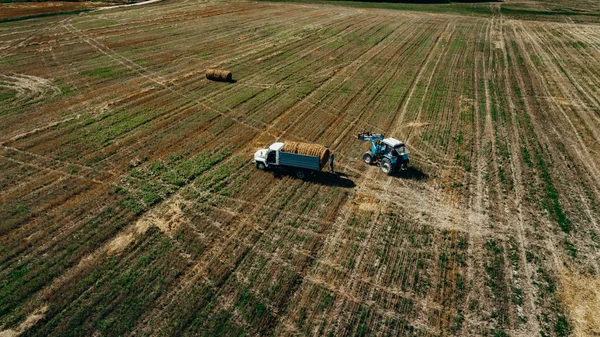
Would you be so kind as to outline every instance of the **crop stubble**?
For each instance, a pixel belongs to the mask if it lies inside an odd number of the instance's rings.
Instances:
[[[574,304],[560,302],[578,274],[593,278],[598,272],[597,251],[600,244],[598,152],[600,61],[598,49],[600,34],[596,25],[514,20],[500,16],[472,17],[313,5],[185,2],[3,24],[0,28],[0,75],[2,79],[0,121],[1,273],[0,325],[4,329],[15,329],[32,314],[26,335],[59,335],[78,327],[82,333],[228,334],[245,331],[251,334],[420,335],[536,334],[563,335],[571,331],[594,331],[593,321],[570,315]],[[278,140],[328,144],[356,189],[330,182],[307,182],[256,171],[246,163],[256,147]],[[359,161],[366,146],[351,137],[365,128],[405,140],[412,152],[410,172],[389,177]],[[202,71],[214,67],[232,69],[238,81],[234,84],[205,81]],[[26,82],[43,85],[25,90],[12,84]]]

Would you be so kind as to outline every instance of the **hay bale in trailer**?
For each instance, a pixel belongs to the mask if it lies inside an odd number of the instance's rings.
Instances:
[[[330,150],[322,145],[299,142],[292,142],[286,141],[283,146],[281,150],[283,152],[297,154],[319,157],[319,160],[321,167],[325,166],[330,156]]]

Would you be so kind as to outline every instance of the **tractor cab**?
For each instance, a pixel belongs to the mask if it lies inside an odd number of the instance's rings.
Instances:
[[[393,157],[403,158],[405,155],[407,160],[408,158],[408,151],[404,143],[396,139],[392,138],[387,138],[382,141],[382,143],[386,146],[385,153],[388,154]]]
[[[368,165],[377,164],[383,172],[389,175],[397,169],[405,170],[407,168],[409,161],[408,152],[404,143],[394,138],[384,138],[382,134],[374,134],[370,132],[360,132],[357,136],[358,139],[362,141],[369,141],[372,143],[371,150],[364,153],[363,156],[363,161]]]

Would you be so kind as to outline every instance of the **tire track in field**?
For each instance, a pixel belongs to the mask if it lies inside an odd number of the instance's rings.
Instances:
[[[518,69],[514,56],[507,48],[508,42],[504,30],[510,23],[504,23],[501,17],[500,24],[500,34],[504,67],[502,70],[504,82],[505,94],[509,104],[508,108],[511,120],[509,134],[505,136],[512,141],[508,142],[511,153],[511,158],[510,162],[511,170],[511,178],[515,187],[514,194],[514,205],[517,211],[516,219],[510,221],[510,223],[516,222],[518,224],[517,228],[517,243],[519,246],[519,256],[521,268],[524,274],[524,282],[522,282],[524,293],[526,300],[523,309],[526,318],[525,331],[522,328],[512,332],[528,336],[539,332],[540,328],[536,317],[539,313],[535,304],[535,290],[532,280],[532,272],[527,262],[526,253],[530,246],[526,234],[526,229],[522,205],[525,194],[524,186],[522,177],[521,154],[520,145],[522,141],[517,122],[517,109],[512,97],[509,82],[510,77],[509,68]],[[510,218],[514,218],[511,213],[506,214]],[[509,62],[509,54],[512,61],[513,62]]]
[[[251,211],[250,214],[249,212],[245,218],[248,219],[259,209],[258,206],[254,209],[256,211]],[[278,188],[276,186],[272,188],[271,189],[269,193],[271,194],[276,192]],[[270,199],[267,195],[267,197],[263,199],[265,200],[269,200]],[[245,223],[246,221],[243,220],[239,222],[241,223]],[[235,234],[232,235],[232,236],[233,237]]]
[[[211,123],[205,123],[205,127],[202,129],[205,129],[211,126],[213,124]],[[286,60],[288,63],[289,64],[293,63],[295,60],[291,59],[293,60]],[[213,118],[213,122],[216,122],[215,118],[214,120]],[[151,136],[147,136],[146,138],[150,137]],[[217,94],[219,93],[218,91]]]
[[[527,236],[527,231],[525,228],[525,217],[522,206],[525,196],[524,183],[522,179],[523,169],[520,164],[520,161],[516,159],[522,157],[517,153],[518,149],[513,149],[513,157],[518,164],[513,171],[516,174],[512,177],[515,182],[515,202],[517,209],[517,222],[519,223],[518,234],[518,241],[520,253],[519,258],[526,277],[525,290],[526,303],[524,308],[528,321],[526,325],[529,331],[540,331],[539,322],[538,318],[541,313],[540,307],[537,303],[537,295],[532,283],[534,272],[529,268],[530,263],[522,256],[535,244],[542,244],[537,242],[531,243]],[[525,94],[527,90],[525,79],[529,74],[523,74],[519,67],[515,61],[516,57],[512,57],[512,67],[517,84],[519,88],[520,96],[523,99],[524,113],[530,115],[533,122],[536,118],[533,114],[533,104],[529,95]],[[510,27],[518,46],[521,50],[508,49],[506,52],[516,56],[519,52],[523,53],[526,49],[520,40],[521,36],[516,31],[513,21],[509,21],[505,24]],[[529,149],[535,148],[524,133],[523,138],[519,137],[512,144],[514,148],[517,142]],[[513,102],[511,108],[512,118],[516,118],[518,114]],[[541,184],[540,178],[534,176],[535,184]],[[514,131],[515,135],[519,135],[519,129],[515,126]],[[549,236],[544,232],[544,238]]]
[[[249,142],[251,144],[258,140],[257,136],[258,137],[260,137],[263,135],[259,133],[254,139]],[[302,140],[306,141],[310,141],[303,137],[296,137],[298,138],[302,138]],[[252,111],[257,110],[260,108],[260,105],[253,109],[254,110]],[[244,151],[245,149],[246,148],[241,148],[240,150]],[[321,57],[325,57],[329,54],[326,54]],[[293,60],[288,63],[290,63],[294,62],[294,60]],[[287,75],[284,79],[286,78],[291,75]],[[306,55],[304,55],[300,57],[304,57]],[[214,143],[217,140],[213,140]],[[205,129],[204,127],[203,130]],[[237,153],[237,150],[236,151]]]
[[[344,227],[348,222],[352,213],[350,209],[353,203],[349,202],[344,205],[332,229],[332,233],[327,238],[321,252],[331,251],[335,246],[344,231]],[[445,32],[449,25],[446,25],[444,29],[436,39],[422,64],[420,69],[412,83],[410,93],[404,103],[407,104],[415,88],[417,80],[421,77],[425,67],[428,63],[434,50],[437,48],[441,35]],[[366,181],[374,180],[373,175],[379,173],[379,170],[373,168],[357,182],[358,189],[355,195],[355,199],[363,187]],[[345,301],[337,298],[333,305],[332,313],[329,315],[331,323],[333,317],[338,317],[341,311]],[[347,286],[351,291],[356,285],[357,273],[358,267],[354,267]],[[376,221],[382,214],[381,208],[379,208],[375,220],[370,222],[371,224],[368,231],[367,238],[372,234]],[[317,277],[318,268],[312,273],[310,272],[304,277],[309,279]],[[289,327],[293,327],[293,323],[289,321],[280,321],[280,326]],[[396,121],[396,126],[391,127],[396,130],[401,127],[402,115]],[[361,261],[364,256],[366,244],[363,244],[359,256]],[[300,292],[296,292],[292,297],[292,299],[303,296]],[[341,323],[339,322],[333,327],[334,331],[338,331]],[[389,188],[392,178],[389,178],[385,188]],[[406,105],[401,110],[404,114],[406,110]],[[321,263],[321,257],[316,263]],[[344,288],[340,292],[345,293]],[[389,204],[389,197],[386,202]],[[298,289],[302,291],[302,286]]]
[[[242,125],[256,131],[261,131],[261,129],[237,118],[226,114],[211,106],[199,100],[190,98],[186,93],[182,93],[167,85],[165,79],[159,75],[157,79],[155,74],[150,72],[143,67],[121,56],[109,48],[98,43],[89,38],[87,38],[83,32],[79,31],[72,25],[69,24],[65,26],[76,34],[103,54],[114,59],[116,61],[126,67],[136,72],[141,76],[149,80],[174,93],[178,96],[191,100],[197,104],[208,110],[213,111],[222,117],[229,118]]]
[[[490,68],[492,64],[493,54],[491,44],[488,44],[488,51],[487,49],[488,56],[486,61],[485,54],[482,60],[482,70],[484,86],[483,85],[484,91],[483,90],[485,105],[485,119],[483,127],[483,136],[485,141],[489,146],[490,159],[486,159],[486,174],[492,173],[496,181],[495,180],[494,185],[499,179],[497,170],[493,168],[498,162],[496,155],[497,153],[495,138],[494,126],[492,120],[492,95],[490,92]],[[491,19],[487,33],[486,41],[490,42],[493,41],[494,24],[494,19]],[[494,204],[490,200],[487,205]],[[488,191],[487,195],[489,200],[490,193]],[[489,211],[493,212],[493,208]],[[485,153],[485,147],[483,152]],[[493,165],[489,165],[490,162]]]
[[[287,127],[281,128],[277,127],[280,121],[284,120],[288,116],[307,102],[314,99],[314,96],[319,92],[318,88],[324,87],[337,80],[336,76],[332,76],[313,90],[307,95],[291,107],[283,114],[274,119],[267,127],[267,131],[274,129],[280,132],[275,139],[279,139],[282,137],[301,120],[303,119],[310,110],[306,110],[298,115]],[[354,76],[366,61],[361,61],[365,56],[367,54],[374,53],[373,50],[378,50],[377,45],[370,48],[362,54],[354,61],[343,66],[337,73],[338,74],[346,73],[348,71],[353,71],[350,76]],[[327,92],[330,93],[343,84],[333,86],[333,88]],[[371,56],[367,58],[370,59],[376,55]],[[297,137],[303,140],[302,137]],[[333,37],[337,39],[337,36]]]
[[[424,60],[418,73],[411,85],[410,90],[403,103],[400,116],[396,119],[392,134],[398,132],[403,126],[403,122],[405,118],[409,104],[415,94],[415,90],[422,77],[424,76],[433,55],[441,55],[438,51],[441,47],[442,37],[452,35],[447,33],[450,28],[451,23],[447,23],[444,29],[437,38],[435,42]],[[479,215],[484,213],[477,212],[463,218],[470,219],[466,223],[467,228],[465,230],[469,232],[469,241],[479,240],[485,231],[479,230],[477,224],[482,222]],[[419,320],[427,326],[429,312],[433,309],[431,295],[428,293],[427,297],[423,298],[422,309]],[[428,197],[417,192],[415,195],[415,201],[411,202],[404,202],[403,205],[415,205],[416,209],[412,214],[419,214],[423,204],[427,201]],[[403,200],[414,191],[410,188],[404,188]],[[439,215],[440,205],[434,205],[428,209],[435,209],[434,215]],[[456,216],[456,212],[451,207],[449,211],[449,218]],[[438,222],[443,223],[444,219]],[[406,183],[399,181],[404,185]],[[469,248],[472,246],[470,243]]]
[[[503,135],[504,126],[500,120],[500,114],[502,101],[499,95],[499,90],[492,79],[503,69],[499,69],[500,60],[496,55],[496,49],[505,42],[498,39],[501,32],[502,17],[500,13],[491,19],[487,40],[489,42],[487,46],[489,55],[486,66],[484,61],[484,89],[486,104],[486,117],[484,129],[484,134],[490,146],[490,159],[489,168],[492,174],[488,186],[490,199],[488,203],[491,217],[495,220],[493,229],[494,233],[505,233],[511,230],[507,218],[508,213],[505,197],[505,184],[501,176],[499,154],[499,138]],[[509,329],[514,332],[516,320],[510,306],[510,299],[503,299],[492,293],[494,300],[493,306],[500,311],[506,311],[506,321],[498,322],[492,322],[495,329]],[[511,281],[512,275],[508,257],[507,240],[501,240],[503,265],[504,269],[501,281],[508,290],[512,289]],[[482,260],[486,261],[487,256],[484,252]],[[494,239],[499,238],[495,234]],[[487,262],[482,262],[483,266]]]
[[[472,160],[471,165],[475,172],[475,177],[474,188],[469,189],[473,191],[470,195],[469,207],[477,214],[486,215],[483,203],[487,198],[483,179],[487,164],[484,153],[485,149],[482,141],[483,137],[483,127],[481,124],[481,119],[483,112],[479,103],[483,100],[480,84],[482,81],[486,81],[485,76],[480,77],[483,73],[483,68],[485,68],[484,51],[480,51],[476,49],[474,53],[474,67],[473,71],[474,85],[474,112],[475,116],[474,121],[474,139]],[[470,236],[469,239],[468,251],[469,261],[467,269],[467,279],[471,281],[472,285],[466,295],[465,301],[468,303],[478,300],[483,295],[484,289],[481,272],[483,269],[483,264],[480,257],[484,254],[483,250],[484,238],[480,236]],[[466,311],[466,323],[465,331],[481,331],[481,327],[486,323],[478,316]],[[477,42],[486,41],[489,34],[490,23],[481,26]],[[476,219],[469,215],[468,221],[472,223],[476,223]],[[485,221],[481,221],[481,227],[485,226]]]
[[[578,197],[574,197],[575,200],[568,200],[570,204],[572,202],[584,207],[583,213],[587,215],[590,221],[591,225],[597,228],[595,220],[592,215],[585,210],[592,195],[599,195],[597,187],[593,181],[589,181],[589,184],[583,183],[578,185],[578,187],[568,189],[571,191],[577,190]],[[537,135],[548,148],[548,152],[556,154],[559,158],[558,163],[564,163],[570,161],[561,151],[557,151],[555,146],[550,141],[551,138],[548,134],[547,127],[540,126],[540,122],[536,120],[535,115],[531,115],[532,119]],[[527,62],[527,66],[536,74],[536,77],[542,87],[541,91],[546,91],[550,90],[547,83],[544,79],[542,74],[546,74],[543,71],[538,69],[535,65],[530,62]],[[512,27],[517,40],[516,41],[518,46],[523,50],[527,50],[523,37],[517,33],[517,24],[515,23]],[[564,165],[560,165],[562,173],[569,173],[574,174],[566,181],[571,181],[575,182],[580,180],[580,177],[575,176],[576,173],[569,170],[570,167],[564,167]],[[550,124],[552,132],[560,138],[560,133],[553,124]],[[580,204],[578,200],[588,200]],[[581,156],[580,152],[575,149],[576,153]],[[564,203],[564,199],[561,199],[561,204]],[[570,205],[572,209],[577,206]],[[586,166],[583,162],[580,166]],[[527,98],[525,102],[530,102]],[[529,106],[527,110],[531,110]],[[551,236],[549,233],[547,236]],[[587,188],[591,190],[586,190]]]
[[[440,61],[447,57],[448,51],[449,50],[448,46],[449,42],[453,37],[456,30],[456,25],[452,23],[448,23],[448,28],[451,24],[452,27],[449,33],[447,41],[445,46],[441,52],[441,54],[437,56],[437,60],[436,60],[432,69],[431,74],[427,80],[424,92],[423,91],[421,102],[418,107],[416,116],[414,118],[414,122],[420,122],[420,119],[425,101],[425,97],[426,97],[430,89],[430,87]],[[447,155],[436,149],[430,144],[424,141],[422,143],[425,145],[437,155],[446,159]],[[411,132],[407,135],[405,143],[410,144],[414,136],[414,132]],[[405,105],[408,107],[408,104]]]
[[[543,130],[537,132],[538,136],[543,139],[545,144],[549,147],[548,152],[557,154],[560,158],[559,163],[563,163],[571,161],[568,157],[560,151],[557,151],[556,147],[549,140],[553,138],[548,136],[548,132],[546,127],[542,127],[538,124],[539,122],[532,118],[537,130]],[[546,96],[550,95],[550,86],[547,79],[543,77],[548,73],[539,69],[536,65],[529,63],[528,64],[536,73],[542,86],[541,91],[545,92]],[[556,76],[559,87],[563,93],[566,93],[565,89],[560,81],[560,75],[554,64],[550,64],[552,74]],[[552,110],[561,112],[564,116],[566,112],[560,105],[549,102],[549,106]],[[588,188],[591,189],[593,194],[599,195],[598,188],[598,183],[594,184],[591,180],[591,184],[584,185]],[[525,28],[521,22],[521,29],[524,33],[525,37],[534,45],[533,37],[525,31]],[[590,158],[588,159],[582,159],[582,163],[580,165],[590,170],[589,161],[594,159]],[[576,149],[574,144],[571,147],[576,153],[579,158],[583,157],[581,150],[586,151],[586,149]],[[555,125],[550,123],[552,130],[557,137],[561,139],[561,133],[557,130]],[[581,142],[581,138],[573,126],[573,125],[570,119],[567,120],[575,133],[579,141]],[[521,35],[519,37],[518,43],[521,48],[525,48]],[[589,197],[580,191],[579,192],[579,199],[586,199]],[[563,166],[560,170],[564,173],[570,173],[569,169]],[[589,179],[598,181],[598,177],[587,175]],[[579,177],[573,177],[569,180],[574,182],[579,181]],[[542,47],[536,43],[533,47],[536,51]],[[575,201],[561,199],[561,205],[566,201],[570,203]],[[516,25],[512,27],[516,35]],[[578,190],[581,190],[584,186],[580,185]],[[574,205],[569,205],[572,210]],[[590,217],[593,225],[594,220]],[[547,57],[547,54],[541,54]]]
[[[594,111],[600,111],[600,106],[598,97],[592,97],[589,93],[595,90],[590,88],[589,84],[594,85],[589,79],[586,81],[583,75],[579,81],[568,71],[569,67],[562,61],[563,59],[553,46],[552,42],[545,45],[550,54],[558,65],[557,71],[560,70],[560,73],[556,72],[556,76],[560,76],[561,72],[580,95],[575,95],[570,91],[562,91],[568,95],[569,101],[580,102],[576,106],[582,109],[571,109],[578,117],[584,121],[587,131],[593,134],[595,139],[600,139],[600,133],[596,131],[600,125],[600,116],[595,115]],[[553,35],[547,27],[543,27],[544,35],[549,36]],[[599,86],[600,81],[595,75],[588,72]],[[580,65],[585,63],[579,56],[574,59]],[[564,43],[560,39],[555,43],[561,45],[563,49],[567,49]],[[586,64],[580,68],[584,70],[591,68]],[[557,82],[562,84],[564,82],[557,79]],[[581,96],[586,100],[588,104],[585,103]],[[584,113],[580,113],[580,110],[584,110]],[[592,105],[591,110],[589,105]],[[573,57],[575,54],[571,54]]]
[[[469,99],[472,95],[472,76],[465,72],[456,72],[446,78],[440,70],[436,77],[430,97],[440,103],[425,110],[426,120],[430,121],[427,127],[428,137],[420,137],[416,139],[419,144],[424,144],[426,148],[443,153],[443,156],[436,156],[436,164],[432,165],[436,171],[435,175],[440,178],[440,185],[445,193],[447,202],[454,205],[457,214],[461,208],[468,208],[468,199],[467,190],[462,188],[474,175],[466,164],[467,156],[463,151],[468,151],[464,145],[471,144],[472,138],[472,112],[473,99]],[[460,27],[454,32],[446,47],[447,53],[443,56],[449,60],[437,69],[468,69],[473,59],[470,54],[476,50],[476,45],[460,43],[464,41],[470,41],[477,37],[476,26],[482,26],[484,22],[480,21],[475,25],[471,25]],[[457,90],[451,90],[441,99],[436,97],[436,93],[445,90],[442,88],[461,88]],[[421,135],[417,126],[414,135]],[[425,98],[418,113],[421,114]],[[438,135],[432,143],[431,138],[436,134]],[[471,86],[464,86],[471,81]],[[445,161],[449,164],[441,164]]]
[[[597,188],[600,184],[600,172],[596,166],[594,158],[590,153],[589,149],[581,137],[581,136],[571,119],[566,112],[560,105],[550,104],[549,107],[562,115],[572,131],[577,140],[580,149],[575,149],[575,151],[580,160],[582,165],[589,171],[590,175],[589,176],[596,182],[596,192],[598,195]],[[553,77],[560,79],[559,71],[558,71],[553,63],[547,61],[552,59],[550,55],[549,55],[521,22],[517,23],[514,23],[519,25],[524,35],[529,41],[537,54],[540,55],[542,60],[547,68],[551,72]],[[544,94],[547,96],[552,96],[547,81],[544,76],[540,76],[540,78],[544,84]],[[557,84],[562,92],[566,94],[570,93],[558,79]],[[543,74],[543,71],[538,70],[539,74]]]
[[[0,60],[4,59],[10,53],[11,49],[13,50],[25,47],[28,43],[30,41],[47,31],[50,31],[61,25],[64,22],[71,18],[67,18],[62,20],[58,20],[53,24],[49,25],[46,23],[38,25],[42,27],[41,29],[32,29],[33,33],[29,35],[25,38],[21,38],[17,44],[10,45],[4,48],[0,48]],[[29,25],[28,28],[32,28]]]
[[[523,95],[525,108],[531,119],[533,129],[535,133],[534,137],[538,139],[538,145],[540,148],[544,144],[548,147],[548,151],[557,154],[564,163],[565,160],[564,156],[556,150],[554,145],[550,142],[549,131],[547,131],[547,124],[541,125],[537,116],[533,113],[535,104],[532,100],[533,96]],[[543,247],[553,254],[554,266],[549,267],[557,273],[564,267],[563,263],[566,261],[559,252],[562,250],[555,241],[556,235],[547,229],[538,235],[538,245]],[[538,84],[542,86],[541,91],[548,90],[546,82],[543,79],[543,71],[539,70],[529,59],[526,59],[525,65],[530,74],[523,74],[520,72],[516,72],[517,79],[520,87],[526,89],[524,78],[528,75],[534,79],[533,84]],[[511,22],[511,26],[514,36],[516,44],[522,53],[531,49],[526,46],[524,40],[524,34],[520,34],[517,30],[518,22]],[[555,228],[556,224],[545,216],[539,220],[544,224],[543,228]],[[536,312],[540,312],[545,304],[534,303],[536,306]],[[582,201],[586,199],[582,191],[579,191],[579,196]],[[553,125],[550,124],[555,134],[560,135]],[[533,176],[539,185],[541,178]],[[562,171],[568,173],[569,171],[563,168]],[[590,215],[591,222],[595,221]],[[527,136],[524,139],[527,144]],[[585,208],[587,203],[583,202]]]
[[[362,124],[363,116],[369,109],[363,109],[350,123],[340,134],[340,136],[335,139],[332,144],[333,148],[337,149],[341,141],[345,138],[347,138],[349,132],[353,128],[358,124]],[[402,53],[396,57],[398,58],[390,57],[383,68],[388,69],[388,66],[393,62],[401,62],[404,53]],[[362,88],[361,93],[364,92],[376,84],[382,76],[387,75],[385,71],[369,84],[366,88]],[[400,67],[392,67],[395,69],[394,72],[388,79],[381,87],[385,88],[389,82],[393,79],[398,72]],[[374,96],[364,105],[369,106],[380,96],[378,96],[382,93],[380,92]],[[352,97],[348,102],[344,108],[350,105],[356,98],[361,96],[357,94]],[[415,49],[410,49],[409,55],[415,52]],[[360,69],[357,69],[355,73],[351,76],[355,76]],[[340,86],[347,80],[345,79]],[[396,37],[392,42],[396,41]],[[401,32],[405,34],[405,31]],[[405,44],[409,44],[407,41]]]
[[[526,264],[518,267],[511,265],[508,253],[511,244],[511,239],[515,238],[518,258],[526,262],[523,214],[514,214],[514,208],[522,202],[520,198],[518,204],[509,204],[509,202],[522,197],[520,174],[521,173],[519,143],[515,145],[519,140],[518,132],[511,134],[511,131],[516,130],[516,117],[513,117],[516,108],[510,93],[508,67],[508,60],[506,46],[507,41],[504,34],[505,23],[501,13],[494,28],[493,53],[495,63],[493,74],[499,79],[494,91],[494,95],[497,112],[497,119],[495,127],[495,141],[499,150],[494,153],[494,167],[498,180],[496,184],[498,188],[498,212],[502,215],[499,222],[503,225],[503,232],[511,232],[513,222],[519,224],[516,230],[516,235],[508,235],[510,239],[502,241],[504,252],[504,276],[507,290],[515,291],[518,282],[521,287],[520,290],[526,292],[525,296],[533,296],[533,285],[530,279],[526,279],[525,284],[521,284],[515,269],[530,275],[530,271]],[[527,332],[522,332],[523,327],[519,327],[520,320],[516,318],[523,306],[517,306],[514,300],[505,300],[508,322],[507,327],[514,335],[518,331],[526,336],[540,330],[535,330],[537,325],[535,320],[531,321]],[[536,318],[528,311],[529,318]],[[511,189],[515,196],[511,198]],[[510,169],[509,176],[506,168]]]
[[[269,193],[274,193],[277,189],[278,188],[275,188],[271,189]],[[268,198],[264,198],[264,200],[268,200],[271,198],[266,197]],[[253,212],[249,213],[251,214],[255,213]],[[250,214],[249,216],[251,216]],[[242,222],[244,222],[243,220]]]
[[[438,36],[432,46],[432,47],[424,59],[420,66],[416,77],[411,81],[410,89],[402,100],[403,104],[400,110],[400,115],[398,116],[396,124],[401,125],[404,121],[407,109],[410,102],[413,97],[417,85],[421,80],[421,78],[431,60],[432,53],[435,48],[439,42],[442,35],[446,32],[450,25],[448,22],[442,32]]]
[[[334,234],[329,234],[326,239],[320,252],[330,251],[338,243],[343,241],[341,238],[345,226],[349,221],[353,213],[350,209],[354,207],[351,200],[344,205],[330,231]],[[354,298],[352,294],[347,294],[344,289],[337,289],[333,287],[338,294],[342,294],[343,299],[337,301],[333,304],[339,308],[329,317],[335,317],[339,316],[335,312],[340,312],[344,299]],[[369,179],[372,174],[380,170],[372,169],[357,183],[358,189],[354,195],[355,199],[359,194],[364,182]],[[279,323],[282,328],[293,328],[293,323],[289,321],[289,316],[282,316]],[[302,283],[306,282],[313,283],[316,278],[317,280],[319,275],[309,272],[303,278]],[[354,76],[367,61],[362,62],[362,65],[358,60],[347,67],[354,65],[358,68],[354,70],[350,76]],[[369,56],[369,61],[380,53],[379,48],[375,50],[371,49],[360,57],[372,53],[376,55]],[[356,268],[351,276],[350,286],[354,288],[357,278]],[[302,297],[302,284],[292,296],[292,302],[295,297]],[[316,264],[332,265],[322,258],[322,256],[316,260]],[[359,260],[361,260],[365,249],[366,241],[362,241],[360,246],[362,247],[362,254],[359,254]],[[391,45],[393,40],[383,47],[378,47],[385,49]],[[349,129],[348,127],[340,137],[347,137],[346,133]],[[370,227],[368,237],[371,237],[373,226]],[[330,92],[344,83],[335,87]],[[378,76],[383,76],[383,73]]]
[[[154,81],[156,82],[160,85],[164,86],[164,82],[163,84],[162,81]],[[215,111],[219,111],[217,110],[213,108]],[[290,62],[294,62],[292,61],[294,60],[290,61]],[[223,115],[221,112],[221,116]],[[231,109],[228,110],[231,111]],[[256,128],[255,129],[256,131]]]

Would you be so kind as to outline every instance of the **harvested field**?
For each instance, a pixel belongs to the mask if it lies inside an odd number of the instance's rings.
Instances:
[[[67,12],[73,14],[82,11],[93,9],[98,7],[114,5],[114,2],[102,2],[98,1],[94,2],[79,2],[57,1],[45,1],[41,2],[4,2],[0,3],[0,22],[15,20],[28,17],[45,16],[49,16]]]
[[[320,4],[175,0],[141,6],[1,23],[0,35],[0,336],[127,335],[259,335],[563,336],[597,334],[598,282],[600,270],[600,29],[597,10],[535,13],[557,2],[528,1],[518,13],[511,3],[452,4],[453,14],[444,14],[436,4],[430,12]],[[310,182],[257,170],[249,163],[254,150],[277,141],[327,144],[336,157],[337,167],[353,184],[343,184],[327,172]],[[408,171],[388,176],[360,161],[368,146],[352,137],[364,129],[405,141],[412,160]],[[205,71],[213,67],[234,72],[236,84],[206,80]]]

